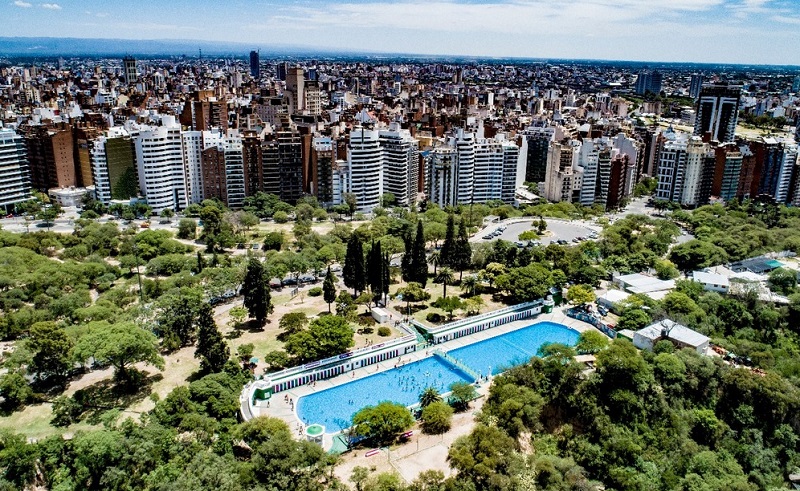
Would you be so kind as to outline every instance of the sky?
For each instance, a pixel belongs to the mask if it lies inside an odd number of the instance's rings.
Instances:
[[[370,52],[501,57],[566,58],[654,61],[800,65],[800,0],[426,0],[277,0],[255,1],[229,0],[53,0],[53,4],[29,0],[0,0],[0,36],[29,36],[140,39],[184,39],[243,42],[268,52],[271,45],[288,45]]]

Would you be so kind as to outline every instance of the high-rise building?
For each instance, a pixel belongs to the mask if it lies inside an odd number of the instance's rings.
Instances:
[[[245,196],[245,183],[242,150],[242,140],[237,130],[228,130],[227,134],[217,133],[213,135],[208,135],[204,131],[204,149],[202,153],[202,178],[204,198],[218,198],[230,208],[237,209],[242,207]]]
[[[740,147],[733,143],[719,145],[715,150],[715,159],[716,161],[713,184],[711,191],[711,196],[716,196],[727,202],[737,197],[740,185],[740,178],[742,174],[743,162],[743,156]]]
[[[702,75],[698,74],[692,74],[691,77],[689,92],[690,97],[697,99],[700,95],[703,83],[703,79]]]
[[[796,94],[800,94],[800,75],[796,75],[793,81],[792,88],[792,92]]]
[[[525,182],[542,183],[545,181],[547,162],[547,156],[550,143],[553,138],[554,130],[551,128],[541,128],[540,131],[523,136],[524,142],[523,150],[526,156],[525,171]]]
[[[263,148],[261,139],[255,131],[244,131],[242,135],[242,153],[245,191],[245,196],[250,196],[260,191],[264,191],[263,170]]]
[[[312,81],[305,84],[305,113],[307,114],[316,116],[322,114],[322,105],[321,90],[318,82]]]
[[[289,130],[284,130],[277,133],[275,140],[264,142],[263,151],[263,180],[265,192],[277,195],[284,201],[293,204],[304,195],[303,182],[303,158],[301,137],[299,133]]]
[[[435,203],[442,207],[456,205],[456,183],[455,178],[456,156],[456,152],[454,148],[447,146],[442,146],[433,149],[428,155],[426,167],[428,177],[426,181],[426,192],[429,200],[433,203]]]
[[[259,52],[253,49],[250,53],[249,58],[250,74],[254,79],[258,79],[260,76],[260,71]]]
[[[686,149],[686,161],[682,172],[678,169],[673,200],[687,206],[697,206],[707,203],[711,189],[715,166],[715,157],[713,149],[698,137],[691,137]]]
[[[758,179],[758,195],[766,195],[772,197],[777,203],[787,203],[791,198],[791,181],[797,157],[797,149],[795,144],[791,141],[769,137],[764,137],[751,144],[755,154]]]
[[[81,187],[93,186],[93,180],[91,164],[91,151],[94,139],[99,136],[99,130],[93,127],[77,126],[72,129],[73,140],[74,160],[76,167],[76,175],[77,185]]]
[[[382,153],[383,173],[383,193],[392,193],[395,197],[397,205],[408,206],[416,202],[419,179],[419,161],[418,141],[412,137],[409,130],[400,129],[400,123],[391,123],[388,130],[380,130],[379,135]]]
[[[6,213],[10,211],[14,205],[30,198],[30,178],[24,139],[13,130],[0,127],[0,206],[4,207]]]
[[[108,204],[113,200],[126,200],[138,196],[139,190],[135,146],[127,130],[120,127],[112,127],[105,131],[103,135],[94,140],[91,152],[91,164],[96,197],[101,203]]]
[[[183,147],[184,165],[185,173],[187,180],[187,185],[188,199],[189,203],[200,203],[204,198],[204,190],[202,180],[202,169],[203,131],[190,130],[181,133]]]
[[[604,205],[606,209],[618,209],[621,205],[625,196],[625,183],[629,161],[629,156],[625,154],[618,154],[613,157],[609,163],[610,169],[607,196]]]
[[[311,194],[315,195],[320,203],[324,205],[331,205],[334,201],[333,176],[333,170],[336,158],[334,145],[330,137],[318,137],[313,138],[312,142],[311,157],[311,172],[313,177],[310,190]]]
[[[287,62],[281,62],[276,65],[276,76],[277,80],[286,81],[289,69],[289,66]]]
[[[293,67],[288,70],[286,78],[286,98],[288,99],[289,111],[290,114],[301,114],[305,107],[305,81],[303,67]]]
[[[722,143],[733,141],[738,120],[739,102],[741,91],[741,86],[706,84],[702,86],[696,109],[696,120],[693,134],[703,137],[705,141],[715,140]]]
[[[583,141],[578,152],[578,164],[583,170],[583,178],[579,201],[584,206],[590,206],[594,204],[597,185],[599,166],[599,153],[598,142],[587,139]]]
[[[573,161],[575,154],[575,148],[567,142],[554,142],[550,147],[548,154],[547,173],[544,189],[544,197],[551,202],[572,201],[575,175],[573,171]],[[577,192],[578,196],[580,196],[580,191]]]
[[[660,94],[662,87],[662,74],[657,71],[650,72],[646,71],[643,71],[638,74],[636,82],[635,92],[640,95],[644,95],[648,92],[655,94]]]
[[[134,138],[140,189],[141,193],[146,199],[149,206],[158,214],[165,209],[180,210],[188,206],[187,185],[184,167],[180,124],[171,116],[161,116],[161,126],[146,126],[139,128]]]
[[[688,141],[681,139],[678,139],[670,141],[666,141],[662,147],[658,158],[657,177],[656,199],[666,201],[679,201],[680,194],[682,190],[683,175],[686,165]]]
[[[356,126],[350,134],[347,157],[349,172],[349,188],[345,191],[355,194],[357,203],[357,209],[361,211],[370,211],[379,206],[383,188],[382,155],[380,144],[379,131]]]
[[[73,141],[71,127],[65,125],[58,128],[41,125],[34,125],[26,128],[23,133],[26,143],[30,173],[31,188],[45,192],[52,188],[73,187],[78,185],[78,180],[74,157]]]
[[[484,203],[488,201],[501,200],[509,204],[513,204],[519,155],[519,147],[512,142],[505,140],[504,135],[498,135],[492,139],[478,139],[475,143],[474,178],[474,190],[471,203]]]
[[[475,154],[475,135],[472,133],[465,133],[463,129],[457,129],[455,137],[451,139],[451,145],[455,147],[456,151],[456,163],[454,171],[454,176],[456,188],[455,192],[456,204],[470,204],[474,202],[474,176]]]
[[[125,57],[123,60],[123,72],[126,85],[130,85],[136,83],[138,76],[136,59],[129,57]]]

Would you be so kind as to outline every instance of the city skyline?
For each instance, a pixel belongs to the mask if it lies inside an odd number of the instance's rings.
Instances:
[[[249,44],[267,50],[272,46],[318,47],[330,50],[431,55],[537,58],[609,59],[639,61],[800,65],[800,16],[788,0],[616,0],[545,1],[497,0],[489,2],[461,0],[427,2],[351,0],[344,2],[227,2],[222,9],[217,3],[180,0],[163,5],[148,0],[132,5],[117,1],[98,1],[46,3],[18,0],[0,4],[0,14],[10,22],[3,28],[6,36],[20,37],[43,36],[53,37],[180,40]]]

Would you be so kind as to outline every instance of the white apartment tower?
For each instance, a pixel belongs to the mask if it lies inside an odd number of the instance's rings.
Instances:
[[[181,134],[181,128],[173,116],[162,116],[160,126],[145,126],[140,128],[135,138],[135,148],[139,179],[140,191],[156,214],[165,209],[180,210],[188,206],[186,177],[184,173],[183,152]]]
[[[202,173],[201,168],[203,144],[203,131],[186,131],[181,134],[184,162],[184,171],[187,179],[188,203],[199,203],[204,199],[203,194]]]
[[[475,137],[473,133],[465,133],[464,130],[459,128],[452,143],[456,150],[455,183],[457,187],[455,191],[456,197],[456,204],[469,204],[473,202],[474,184],[475,152]]]
[[[371,130],[361,127],[357,127],[351,132],[348,147],[349,188],[345,192],[355,193],[357,200],[357,210],[362,211],[371,211],[380,205],[383,188],[382,154],[378,130]]]
[[[399,206],[409,206],[416,201],[419,182],[419,156],[418,141],[412,137],[409,131],[401,129],[399,123],[391,123],[389,129],[380,131],[379,135],[383,158],[383,193],[393,193]]]
[[[456,204],[456,190],[455,169],[457,160],[456,155],[456,150],[450,147],[442,146],[432,150],[427,160],[427,168],[428,174],[427,183],[427,196],[430,201],[437,204],[442,207]]]
[[[27,156],[24,139],[13,130],[0,127],[0,181],[2,185],[0,189],[0,206],[4,206],[6,213],[17,203],[30,199],[30,177]]]

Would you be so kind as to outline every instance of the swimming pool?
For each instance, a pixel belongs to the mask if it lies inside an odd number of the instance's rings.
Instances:
[[[455,382],[473,382],[472,378],[437,357],[430,357],[403,366],[372,375],[299,398],[297,405],[297,414],[305,424],[319,423],[324,425],[327,433],[335,433],[350,426],[353,414],[363,407],[385,401],[391,401],[407,406],[417,403],[420,394],[426,387],[435,387],[440,393],[447,392],[450,385]]]
[[[516,365],[528,362],[532,357],[536,356],[540,347],[546,343],[560,343],[570,346],[576,345],[579,336],[578,332],[563,325],[545,321],[514,331],[482,341],[449,351],[449,355],[484,376],[491,370],[493,375],[499,374],[504,370]]]
[[[438,357],[432,356],[409,364],[301,397],[297,403],[297,415],[306,424],[318,423],[325,425],[327,433],[335,433],[350,426],[352,415],[365,406],[374,405],[382,401],[391,401],[408,406],[417,403],[419,395],[426,387],[434,387],[440,392],[446,392],[451,384],[458,381],[473,382],[472,378]],[[486,375],[490,367],[494,375],[512,366],[526,362],[536,354],[541,345],[548,342],[574,345],[578,339],[578,332],[563,325],[551,322],[541,322],[450,351],[447,353],[482,375]]]

